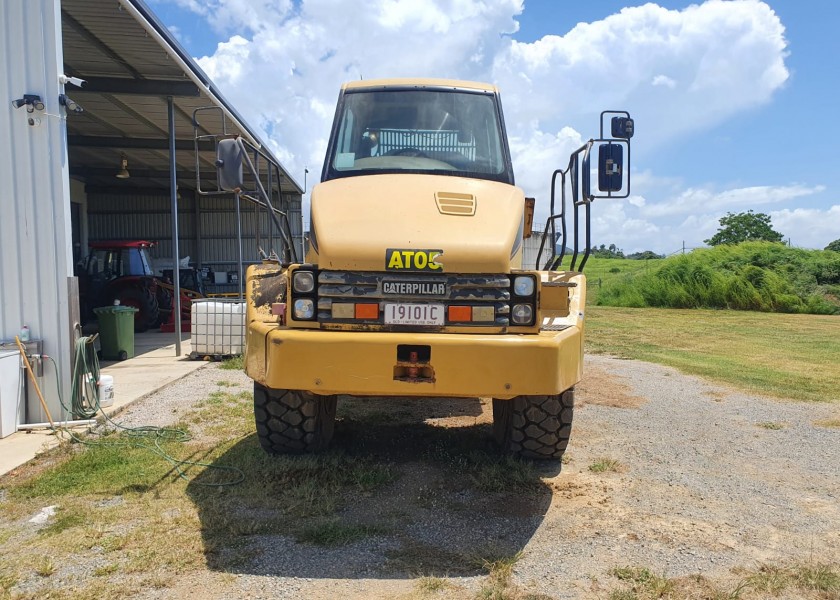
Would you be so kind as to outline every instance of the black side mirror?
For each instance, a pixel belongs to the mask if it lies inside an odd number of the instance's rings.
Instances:
[[[220,188],[227,191],[234,191],[237,189],[241,189],[244,185],[242,161],[242,147],[238,139],[234,138],[223,139],[218,142],[216,163],[218,183]]]
[[[599,191],[606,192],[618,192],[622,190],[623,176],[623,146],[619,144],[608,143],[599,145],[599,161],[598,173]]]
[[[624,139],[629,139],[633,137],[634,131],[634,122],[632,118],[626,117],[613,117],[611,120],[611,133],[613,138]]]

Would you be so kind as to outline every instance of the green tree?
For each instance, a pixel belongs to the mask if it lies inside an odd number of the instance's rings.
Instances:
[[[783,234],[773,230],[770,217],[764,213],[755,213],[750,209],[749,211],[735,214],[729,213],[719,220],[720,227],[715,235],[704,241],[707,245],[714,246],[725,244],[736,244],[747,241],[759,241],[782,242]]]
[[[833,251],[836,252],[840,252],[840,239],[837,239],[828,244],[825,248],[825,250]]]

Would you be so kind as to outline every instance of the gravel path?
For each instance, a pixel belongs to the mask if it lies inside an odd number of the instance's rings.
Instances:
[[[613,582],[609,569],[631,564],[673,577],[697,573],[725,579],[735,567],[755,568],[758,563],[814,559],[840,563],[840,429],[817,426],[815,422],[840,416],[838,406],[786,402],[746,395],[657,365],[600,356],[587,357],[585,381],[579,386],[573,435],[563,472],[542,478],[545,487],[538,495],[499,505],[498,498],[484,498],[469,487],[441,479],[440,471],[420,461],[401,464],[401,477],[377,497],[375,506],[365,497],[343,509],[342,517],[363,522],[401,507],[411,513],[399,535],[380,535],[337,549],[300,544],[289,538],[252,536],[253,560],[187,577],[176,589],[154,591],[143,597],[244,598],[383,598],[411,594],[418,573],[396,573],[385,556],[411,542],[464,551],[490,539],[523,553],[514,570],[514,582],[524,590],[557,598],[602,597]],[[171,423],[189,411],[194,401],[224,387],[226,391],[250,390],[250,382],[241,372],[221,370],[213,363],[127,409],[118,420],[128,425]],[[461,413],[464,426],[488,422],[487,402]],[[476,576],[451,577],[450,582],[465,593],[475,593],[484,578]],[[596,473],[589,467],[601,459],[613,459],[614,470]],[[450,410],[442,401],[428,401],[429,410]]]

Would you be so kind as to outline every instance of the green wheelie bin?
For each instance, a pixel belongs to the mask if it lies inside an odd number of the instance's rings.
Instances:
[[[114,305],[92,309],[98,318],[101,353],[103,360],[124,360],[135,357],[134,336],[135,313],[139,311],[135,307]]]

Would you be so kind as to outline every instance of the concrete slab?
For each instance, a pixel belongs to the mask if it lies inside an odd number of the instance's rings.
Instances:
[[[135,358],[120,362],[103,361],[100,365],[102,374],[111,375],[114,379],[115,399],[113,405],[105,410],[107,414],[114,415],[133,402],[145,397],[207,364],[204,360],[188,360],[191,348],[188,332],[182,334],[181,357],[175,357],[174,333],[147,332],[135,336]],[[0,440],[0,477],[24,464],[41,452],[57,445],[59,441],[50,429],[20,431]]]

